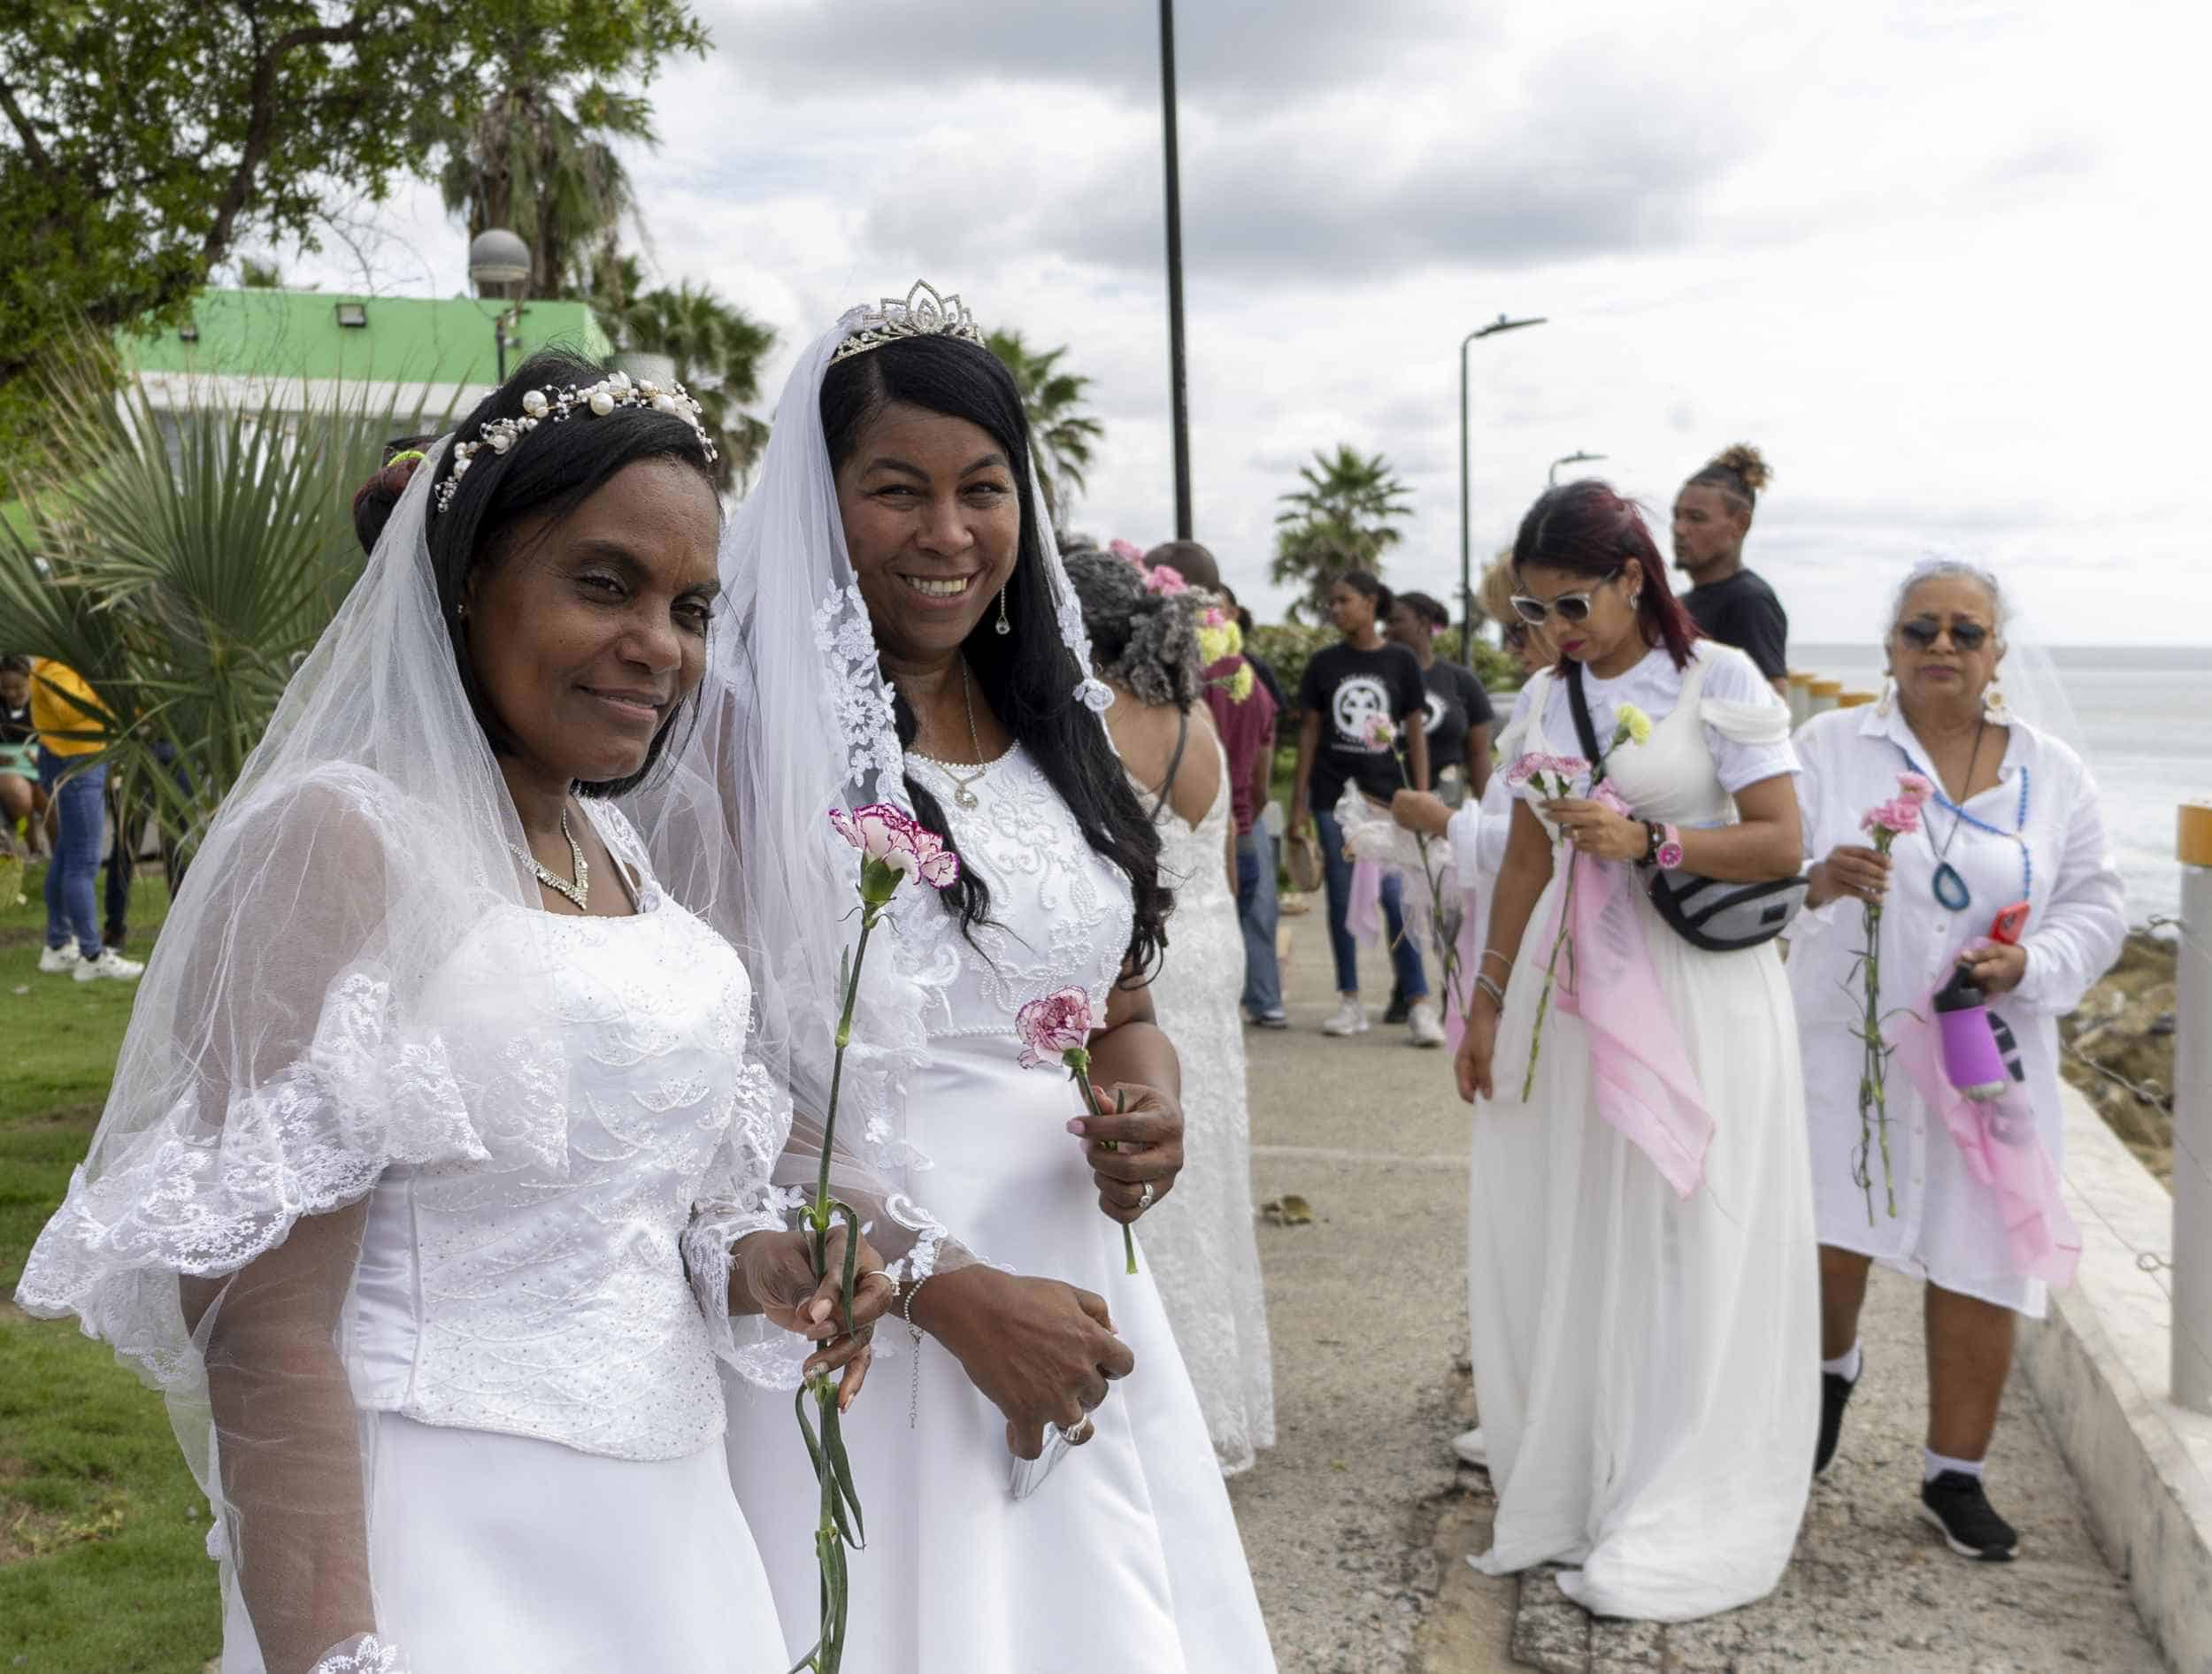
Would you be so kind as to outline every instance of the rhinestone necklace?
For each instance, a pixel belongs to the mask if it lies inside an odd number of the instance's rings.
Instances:
[[[987,774],[992,764],[983,760],[974,717],[967,664],[964,657],[959,663],[964,706],[972,755],[979,764],[975,772],[964,777],[946,763],[938,764],[955,782],[954,800],[956,805],[964,810],[973,810],[979,806],[979,801],[970,787]]]
[[[540,883],[572,902],[581,912],[588,912],[589,882],[588,865],[581,848],[571,832],[567,810],[565,806],[560,821],[560,833],[570,847],[574,872],[574,882],[562,879],[546,868],[526,848],[510,844],[511,851],[526,864]]]

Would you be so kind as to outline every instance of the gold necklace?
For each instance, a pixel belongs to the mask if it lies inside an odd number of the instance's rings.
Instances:
[[[987,772],[992,764],[981,761],[981,751],[973,713],[969,676],[964,657],[959,663],[965,718],[972,746],[972,754],[979,763],[976,772],[964,777],[955,772],[949,764],[938,764],[955,782],[954,800],[956,805],[964,810],[973,810],[979,806],[979,799],[970,788]]]
[[[511,844],[510,848],[531,870],[540,883],[569,900],[582,912],[588,912],[589,880],[588,863],[580,846],[571,832],[567,810],[565,806],[560,821],[560,832],[570,846],[574,873],[573,882],[562,879],[547,868],[526,848]]]

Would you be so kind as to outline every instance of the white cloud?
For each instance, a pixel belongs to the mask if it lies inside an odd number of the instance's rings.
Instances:
[[[1778,466],[1751,547],[1808,639],[1872,638],[1885,580],[1925,550],[1956,550],[2002,567],[2052,639],[2212,641],[2212,586],[2192,447],[2211,380],[2196,262],[2205,23],[2182,4],[2078,7],[1907,0],[1851,7],[1417,0],[1187,6],[1179,18],[1196,531],[1263,608],[1275,502],[1303,456],[1340,442],[1387,453],[1414,488],[1416,516],[1391,575],[1447,594],[1458,568],[1458,340],[1502,310],[1550,319],[1473,349],[1472,544],[1478,561],[1504,541],[1554,458],[1584,448],[1609,456],[1598,469],[1663,512],[1680,478],[1728,441],[1756,441]],[[664,145],[634,159],[660,273],[712,283],[783,334],[772,376],[844,306],[928,277],[1036,341],[1068,343],[1109,431],[1078,526],[1146,542],[1172,532],[1156,45],[1151,9],[1102,1],[915,0],[888,15],[818,0],[725,0],[704,6],[718,50],[654,88]],[[460,241],[424,191],[393,206],[397,283],[457,288]]]

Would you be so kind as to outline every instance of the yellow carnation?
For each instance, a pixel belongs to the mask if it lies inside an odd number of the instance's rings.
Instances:
[[[1640,746],[1647,742],[1651,735],[1653,725],[1647,715],[1633,704],[1622,704],[1617,708],[1616,742],[1631,742]]]
[[[1233,637],[1235,631],[1233,627],[1201,627],[1196,632],[1202,665],[1210,666],[1230,655],[1236,649]]]
[[[1251,697],[1256,683],[1255,676],[1249,663],[1240,665],[1229,682],[1228,690],[1233,701],[1241,703]]]

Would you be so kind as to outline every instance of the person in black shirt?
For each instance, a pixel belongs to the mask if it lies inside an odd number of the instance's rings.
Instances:
[[[17,848],[16,828],[19,822],[27,825],[27,839],[34,854],[42,846],[40,822],[46,800],[38,787],[35,757],[35,732],[30,722],[30,663],[26,657],[10,655],[0,657],[0,854],[9,854]]]
[[[1329,912],[1329,928],[1341,1005],[1323,1025],[1324,1033],[1344,1036],[1365,1033],[1369,1023],[1359,996],[1356,944],[1348,925],[1353,870],[1333,810],[1348,784],[1386,806],[1409,777],[1414,789],[1427,790],[1431,776],[1427,744],[1427,693],[1412,652],[1384,641],[1379,624],[1393,603],[1389,591],[1371,573],[1355,571],[1337,579],[1329,591],[1329,612],[1343,639],[1310,659],[1302,681],[1299,705],[1302,711],[1291,818],[1293,832],[1312,818],[1322,853]],[[1409,1021],[1414,1045],[1442,1045],[1444,1031],[1431,1000],[1418,949],[1404,933],[1400,882],[1394,875],[1382,881],[1382,902],[1395,977],[1410,1003]],[[1406,761],[1402,770],[1394,743],[1376,741],[1371,730],[1379,719],[1393,723]]]
[[[1744,443],[1729,447],[1686,480],[1673,507],[1672,538],[1676,565],[1688,575],[1693,585],[1681,601],[1703,634],[1721,643],[1742,649],[1782,695],[1786,695],[1787,617],[1771,587],[1743,564],[1742,545],[1751,526],[1757,495],[1770,479],[1770,470],[1756,449]]]
[[[1428,754],[1432,784],[1447,802],[1455,807],[1463,799],[1479,799],[1491,771],[1491,733],[1495,717],[1483,683],[1468,667],[1440,658],[1435,650],[1437,638],[1451,627],[1448,611],[1439,601],[1424,592],[1398,593],[1386,617],[1386,638],[1410,649],[1420,666],[1426,693]]]

